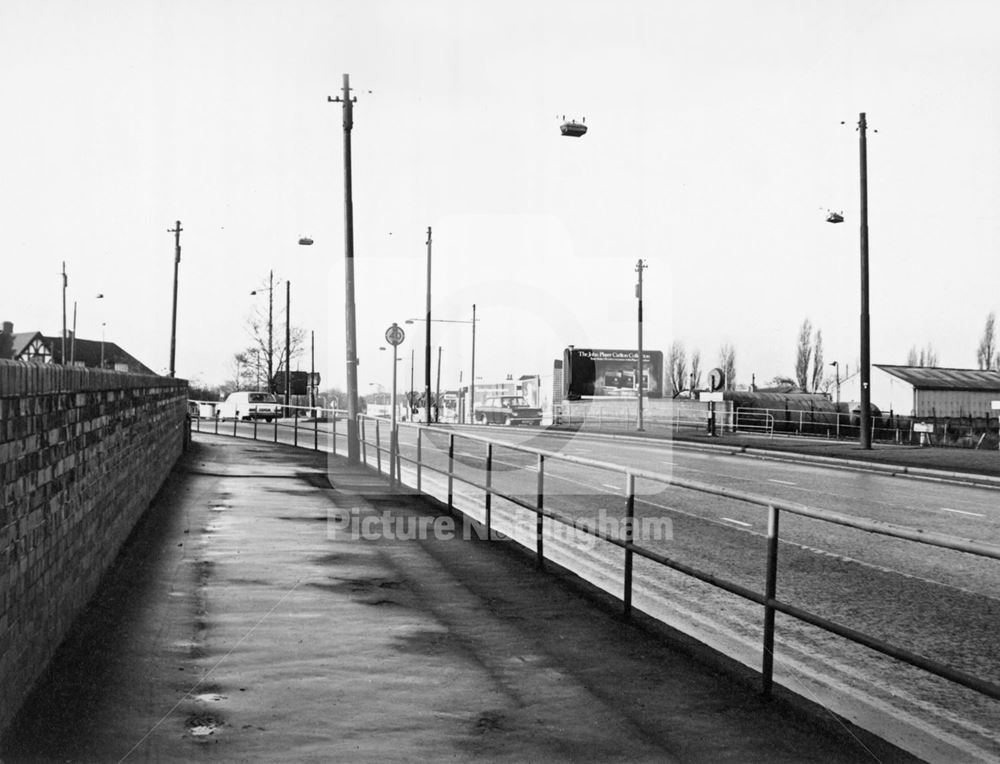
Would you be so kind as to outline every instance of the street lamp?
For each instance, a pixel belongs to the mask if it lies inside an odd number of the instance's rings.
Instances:
[[[470,379],[470,403],[469,422],[472,424],[475,401],[474,397],[475,381],[475,352],[476,308],[475,303],[472,307],[472,320],[466,320],[415,318],[406,319],[405,324],[413,324],[419,321],[423,322],[472,324],[472,329],[471,374]],[[440,406],[440,349],[439,347],[438,366],[438,383],[437,402]],[[429,356],[425,371],[426,379],[430,379]],[[429,412],[430,402],[428,397],[427,404]],[[429,397],[429,380],[428,382],[428,395]],[[428,331],[428,342],[430,334]]]
[[[268,392],[272,392],[273,369],[273,268],[269,273],[269,285],[267,289],[269,297],[268,310],[268,335],[267,358],[267,388]],[[253,290],[250,294],[255,297],[258,294],[258,290]]]
[[[182,231],[181,222],[178,220],[174,229],[168,229],[168,233],[173,233],[175,237],[175,259],[174,266],[173,289],[171,333],[169,369],[169,377],[175,377],[176,326],[177,312],[178,280],[179,263],[181,257],[180,234]]]

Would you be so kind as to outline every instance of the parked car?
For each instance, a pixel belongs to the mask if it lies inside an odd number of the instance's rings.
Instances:
[[[475,414],[475,421],[480,424],[492,424],[516,425],[523,424],[538,426],[541,421],[541,409],[529,405],[521,395],[503,395],[485,400],[484,404],[477,406]]]
[[[217,415],[223,419],[257,419],[264,418],[268,423],[279,416],[280,407],[274,395],[269,393],[241,391],[231,393],[223,403],[217,408]]]

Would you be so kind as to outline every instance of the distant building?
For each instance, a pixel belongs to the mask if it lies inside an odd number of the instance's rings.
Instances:
[[[994,371],[874,364],[872,377],[873,401],[877,389],[883,410],[893,410],[898,414],[908,414],[918,417],[969,417],[994,416],[991,406],[993,401],[1000,400],[1000,371]]]
[[[98,368],[152,375],[156,373],[113,342],[75,338],[70,334],[66,339],[66,364],[89,368]],[[47,336],[38,331],[15,333],[11,322],[4,322],[0,334],[0,358],[47,363],[63,364],[63,340],[61,336]]]

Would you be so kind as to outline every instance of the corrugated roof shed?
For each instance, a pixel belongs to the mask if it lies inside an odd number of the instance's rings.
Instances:
[[[942,390],[1000,392],[1000,371],[990,370],[959,369],[903,366],[880,364],[873,364],[879,369],[906,382],[918,390]]]

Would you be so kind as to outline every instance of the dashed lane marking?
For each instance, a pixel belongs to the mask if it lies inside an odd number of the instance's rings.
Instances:
[[[784,485],[793,486],[797,485],[797,483],[778,479],[768,479],[768,482],[770,482]]]

